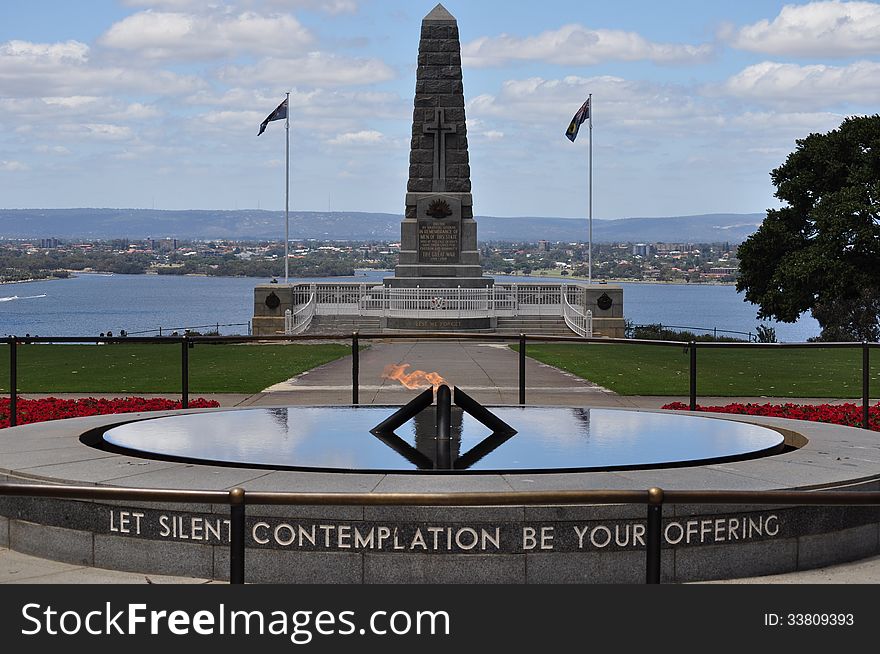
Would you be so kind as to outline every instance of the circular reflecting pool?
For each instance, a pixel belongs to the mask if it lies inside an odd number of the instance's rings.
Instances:
[[[492,407],[492,412],[518,432],[514,434],[496,434],[456,407],[452,407],[451,440],[437,442],[435,407],[430,407],[392,433],[375,435],[370,431],[396,408],[395,407],[306,407],[266,408],[198,413],[136,421],[111,428],[104,433],[103,440],[112,447],[135,451],[140,456],[279,469],[308,469],[350,471],[500,472],[513,471],[607,470],[680,466],[756,457],[783,451],[783,435],[774,430],[756,425],[698,416],[605,409],[518,407]],[[447,448],[445,456],[437,456],[440,447]]]

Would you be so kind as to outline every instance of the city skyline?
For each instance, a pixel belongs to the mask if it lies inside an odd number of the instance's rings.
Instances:
[[[400,0],[243,0],[206,4],[192,0],[97,0],[87,3],[4,3],[0,11],[0,199],[3,208],[120,207],[168,209],[284,209],[284,128],[278,121],[257,139],[260,124],[291,91],[291,211],[402,212],[406,182],[419,23],[436,3],[407,3]],[[586,217],[587,133],[571,144],[563,133],[588,94],[593,93],[595,218],[762,212],[775,204],[769,174],[795,147],[795,139],[836,128],[847,115],[874,113],[880,91],[880,3],[747,1],[733,6],[684,0],[660,3],[630,1],[589,7],[567,0],[536,4],[444,2],[460,26],[475,208],[480,215]]]

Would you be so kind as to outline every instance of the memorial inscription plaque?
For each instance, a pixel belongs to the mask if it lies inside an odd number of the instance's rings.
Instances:
[[[418,263],[429,264],[460,264],[461,240],[461,201],[454,197],[432,196],[420,200],[417,207],[418,235]]]

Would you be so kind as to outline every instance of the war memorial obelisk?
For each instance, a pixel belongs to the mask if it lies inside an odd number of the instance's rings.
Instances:
[[[477,226],[474,222],[458,24],[455,19],[442,5],[438,5],[423,19],[419,49],[405,218],[401,226],[401,251],[394,277],[386,279],[386,285],[393,288],[489,288],[493,283],[493,278],[483,277],[477,246]]]
[[[399,259],[394,276],[385,279],[385,285],[392,289],[437,289],[442,298],[456,289],[487,289],[494,285],[494,278],[483,276],[477,246],[477,227],[473,211],[459,31],[457,20],[439,3],[422,21],[415,92],[409,173]],[[436,328],[489,328],[489,319],[471,320],[449,325],[437,323]],[[432,328],[421,320],[417,326],[409,319],[389,320],[388,328]]]
[[[408,179],[398,265],[381,283],[323,283],[261,284],[255,288],[253,330],[256,335],[299,334],[306,330],[318,333],[350,333],[360,331],[476,332],[624,336],[623,295],[621,287],[552,282],[506,282],[483,275],[479,254],[471,184],[458,21],[439,3],[422,21],[418,55]]]

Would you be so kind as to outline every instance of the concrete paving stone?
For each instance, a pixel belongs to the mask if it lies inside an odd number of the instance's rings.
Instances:
[[[89,532],[43,525],[20,520],[11,520],[9,526],[9,546],[17,551],[35,556],[48,558],[66,563],[85,566],[92,565],[94,561],[93,552],[93,535]]]
[[[880,584],[880,556],[874,556],[863,560],[839,564],[823,568],[781,574],[699,582],[710,584],[807,584]]]
[[[143,474],[147,470],[156,470],[177,467],[182,464],[172,462],[156,461],[111,455],[106,457],[29,467],[23,470],[30,476],[56,480],[75,480],[77,484],[91,484],[104,483],[112,479],[117,485],[123,477]]]
[[[493,554],[489,555],[459,555],[451,556],[420,554],[377,554],[366,553],[364,557],[364,583],[387,583],[394,584],[413,583],[418,584],[437,583],[476,584],[513,584],[524,583],[526,579],[526,565],[524,555],[518,554],[506,555]]]
[[[834,468],[806,463],[799,463],[777,459],[769,458],[767,459],[757,459],[745,462],[725,464],[725,470],[746,477],[750,477],[768,483],[770,488],[809,488],[844,483],[859,476],[855,471],[844,471],[839,468]],[[865,468],[865,472],[876,471],[876,465],[872,468]]]
[[[264,476],[270,472],[265,470],[205,465],[179,464],[172,467],[148,470],[136,475],[129,475],[115,479],[108,479],[105,483],[121,486],[151,488],[172,488],[182,490],[228,490]]]
[[[69,446],[71,437],[69,433],[60,433],[51,437],[39,438],[12,438],[2,433],[7,430],[5,429],[0,434],[0,456],[4,457],[9,454],[41,451],[42,450],[52,450]]]
[[[648,487],[636,480],[630,479],[616,472],[595,472],[593,473],[545,473],[523,474],[508,474],[503,477],[514,491],[583,490],[647,490]]]
[[[646,556],[644,551],[620,551],[616,552],[531,553],[526,555],[527,575],[527,584],[569,584],[573,583],[606,584],[644,584],[646,577]],[[672,579],[674,559],[671,551],[662,551],[661,556],[661,583],[669,583]]]
[[[810,569],[829,565],[840,562],[840,552],[845,551],[851,554],[853,560],[865,558],[877,554],[880,549],[880,531],[877,523],[843,530],[837,533],[829,535],[824,534],[820,535],[803,536],[798,539],[798,569]]]
[[[177,576],[211,578],[213,569],[213,548],[195,544],[161,541],[100,534],[94,534],[94,566],[100,568]]]
[[[30,573],[37,575],[22,578],[12,579],[0,583],[15,584],[90,584],[94,585],[121,584],[127,585],[140,584],[171,584],[175,585],[188,584],[201,584],[216,583],[205,579],[125,572],[96,568],[73,568],[52,573],[42,573],[37,567]]]
[[[280,491],[302,493],[327,493],[331,492],[344,493],[360,493],[373,491],[385,476],[384,474],[358,473],[328,474],[316,472],[292,471],[270,471],[269,473],[243,483],[242,487],[247,491]]]
[[[49,583],[54,575],[66,573],[78,569],[85,571],[92,576],[96,575],[95,568],[76,566],[66,563],[45,559],[6,549],[0,549],[0,584],[19,583]]]
[[[432,475],[428,476],[410,475],[387,475],[377,486],[374,492],[381,493],[415,493],[436,492],[440,493],[471,492],[508,492],[513,489],[502,476],[498,475]]]
[[[797,558],[798,544],[796,538],[746,543],[740,543],[735,546],[706,546],[684,547],[675,550],[675,573],[677,582],[682,583],[712,579],[725,579],[760,576],[781,571],[791,572],[797,569]],[[712,571],[709,575],[698,571]]]
[[[615,473],[623,478],[636,482],[644,489],[656,487],[666,490],[769,490],[778,486],[755,477],[749,477],[734,471],[722,470],[713,466],[705,467],[690,467],[644,470],[622,471]]]
[[[42,467],[53,466],[58,464],[86,462],[114,458],[113,454],[103,452],[84,447],[79,444],[69,445],[69,435],[66,445],[50,449],[34,451],[16,452],[5,453],[0,461],[0,465],[7,471],[27,471],[32,474],[41,474],[33,471]]]

